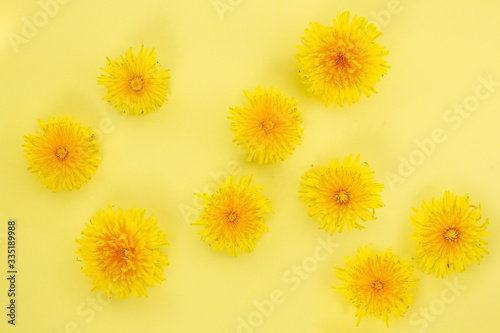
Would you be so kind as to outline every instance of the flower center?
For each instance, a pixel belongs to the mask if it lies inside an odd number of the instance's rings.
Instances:
[[[66,148],[62,147],[58,148],[57,148],[55,152],[56,157],[61,161],[64,161],[66,158],[68,154],[68,152]]]
[[[349,55],[342,52],[337,52],[339,53],[336,53],[334,61],[335,61],[337,65],[339,65],[343,66],[347,64],[348,63],[348,59]]]
[[[228,214],[227,218],[230,223],[235,223],[237,219],[238,215],[234,212],[232,212]]]
[[[142,76],[134,76],[130,81],[130,85],[131,89],[135,91],[141,91],[144,85],[144,78],[143,80]]]
[[[348,203],[350,199],[350,196],[348,192],[342,189],[335,193],[334,198],[334,200],[339,204],[343,204],[341,205]]]
[[[330,65],[335,66],[339,66],[344,67],[349,66],[353,59],[354,58],[352,53],[353,45],[349,43],[347,45],[343,40],[339,40],[336,46],[327,51],[327,55],[326,60],[330,62]]]
[[[136,254],[136,250],[132,240],[127,239],[126,235],[122,234],[119,238],[109,241],[110,250],[109,255],[112,263],[109,265],[113,266],[117,265],[121,271],[122,275],[130,270],[134,271],[137,269]]]
[[[446,229],[443,235],[446,241],[452,243],[456,241],[457,241],[459,234],[458,230],[453,225],[453,227]]]
[[[319,66],[324,74],[327,81],[333,81],[338,84],[347,85],[353,78],[354,73],[358,70],[362,68],[361,64],[356,60],[357,56],[357,51],[354,45],[348,41],[338,40],[328,49],[324,51],[323,55],[320,56],[320,62]]]
[[[273,129],[275,124],[272,120],[268,119],[265,119],[267,120],[262,121],[261,125],[265,132],[269,132]]]
[[[380,282],[382,281],[377,280],[373,282],[373,289],[374,287],[375,291],[379,291],[383,289],[384,287],[384,283]]]

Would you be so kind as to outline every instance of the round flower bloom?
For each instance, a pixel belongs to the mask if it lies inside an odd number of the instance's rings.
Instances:
[[[264,219],[268,212],[272,212],[269,200],[262,197],[259,191],[263,186],[251,186],[252,176],[242,176],[238,182],[233,181],[233,173],[229,178],[211,195],[207,193],[201,194],[197,193],[195,194],[203,200],[203,211],[198,220],[194,225],[205,227],[199,232],[202,241],[206,241],[215,250],[222,250],[226,248],[228,253],[236,257],[242,252],[251,253],[256,246],[256,240],[259,239],[262,233],[269,230],[264,223]]]
[[[471,206],[469,196],[465,195],[461,197],[456,196],[447,190],[439,201],[433,198],[429,203],[423,201],[421,209],[412,208],[416,215],[410,215],[411,222],[416,228],[411,237],[417,242],[417,255],[416,260],[420,269],[425,272],[435,273],[437,277],[443,277],[455,271],[462,273],[465,269],[465,263],[470,264],[473,260],[479,264],[483,254],[488,252],[484,247],[488,243],[479,237],[489,235],[485,231],[488,224],[488,218],[481,225],[481,207]]]
[[[100,159],[97,157],[98,149],[96,139],[92,130],[88,127],[82,127],[80,123],[75,122],[74,119],[68,120],[68,116],[49,118],[48,123],[44,123],[40,118],[38,122],[42,130],[41,134],[37,132],[36,135],[29,134],[24,137],[25,141],[23,145],[25,154],[28,160],[28,170],[37,175],[37,180],[42,178],[42,188],[46,187],[55,192],[64,188],[69,190],[81,188],[81,185],[89,181],[100,163]]]
[[[368,246],[358,249],[357,255],[350,260],[347,255],[345,259],[346,269],[336,267],[336,277],[344,283],[341,287],[334,287],[357,308],[355,315],[358,319],[356,324],[359,325],[363,317],[375,316],[383,320],[389,327],[389,314],[392,313],[396,319],[404,315],[405,310],[413,303],[413,296],[409,290],[416,288],[418,280],[413,273],[414,268],[410,261],[402,260],[393,254],[389,248],[383,253],[377,253]]]
[[[303,46],[298,46],[299,52],[296,56],[298,60],[296,64],[299,69],[299,75],[304,83],[311,86],[307,90],[316,95],[320,95],[327,106],[332,102],[337,106],[343,106],[344,100],[351,104],[359,101],[360,91],[368,97],[373,93],[377,93],[374,86],[381,76],[387,74],[387,68],[391,68],[382,57],[389,53],[385,48],[374,42],[381,34],[375,26],[364,18],[355,16],[351,22],[349,11],[338,14],[332,26],[324,26],[318,23],[310,23],[311,29],[305,29],[306,36],[302,38]]]
[[[284,160],[291,154],[295,148],[294,145],[301,145],[302,128],[300,126],[302,121],[300,113],[297,109],[297,103],[291,98],[285,98],[278,88],[275,92],[272,86],[268,91],[259,87],[254,90],[254,95],[247,91],[243,91],[251,106],[245,105],[241,107],[230,108],[230,114],[231,128],[235,134],[235,138],[233,141],[242,146],[245,153],[249,152],[248,161],[256,161],[260,164],[265,163],[273,163]]]
[[[170,77],[168,70],[159,70],[161,65],[157,62],[154,48],[148,53],[149,49],[142,46],[136,58],[131,47],[125,55],[125,57],[121,56],[121,62],[118,60],[112,61],[107,57],[107,68],[100,68],[108,75],[102,74],[98,77],[98,84],[103,85],[107,88],[107,94],[102,98],[107,100],[123,113],[139,115],[148,113],[161,107],[165,100],[167,102],[167,81]]]
[[[116,213],[110,204],[107,212],[101,209],[90,220],[90,224],[86,224],[86,228],[82,232],[82,238],[75,241],[81,246],[76,252],[84,265],[82,272],[88,277],[94,279],[92,291],[103,291],[103,295],[127,298],[131,293],[138,297],[147,296],[146,286],[154,286],[154,282],[160,284],[163,280],[163,266],[168,266],[167,256],[160,253],[160,249],[169,244],[166,240],[166,234],[159,230],[157,220],[150,216],[145,220],[145,209],[133,208],[125,212],[120,207]]]
[[[366,162],[360,164],[360,154],[353,161],[353,155],[348,155],[341,164],[338,159],[333,159],[328,167],[319,167],[316,171],[314,167],[302,177],[300,198],[308,207],[308,214],[312,217],[318,215],[318,220],[321,228],[333,235],[338,227],[341,233],[345,224],[350,232],[353,227],[360,229],[365,229],[358,221],[374,220],[375,209],[383,206],[380,194],[384,185],[378,183],[373,180],[373,173]]]

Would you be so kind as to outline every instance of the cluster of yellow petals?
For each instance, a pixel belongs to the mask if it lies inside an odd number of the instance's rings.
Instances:
[[[25,141],[24,147],[25,155],[28,160],[28,170],[37,175],[37,179],[42,179],[42,188],[46,187],[55,192],[64,189],[71,190],[80,188],[83,184],[89,181],[99,165],[101,161],[97,155],[99,150],[94,132],[88,127],[84,127],[73,119],[69,119],[68,116],[49,118],[47,124],[39,118],[38,122],[42,130],[42,133],[37,132],[36,135],[29,134],[24,137]]]
[[[315,95],[321,96],[326,106],[333,102],[335,106],[342,106],[347,99],[349,105],[359,101],[360,91],[368,97],[377,92],[374,86],[387,71],[390,67],[382,57],[386,56],[389,52],[375,41],[381,34],[375,26],[363,17],[354,16],[351,22],[349,12],[341,12],[333,22],[333,26],[324,26],[318,23],[310,23],[310,29],[305,30],[306,37],[302,37],[303,45],[298,46],[299,52],[297,56],[298,61],[296,65],[299,69],[299,74],[303,83],[309,85],[308,90]]]
[[[163,267],[168,265],[167,255],[160,253],[161,248],[167,245],[166,236],[158,227],[158,221],[151,216],[145,219],[145,209],[133,208],[125,212],[120,207],[116,212],[110,204],[107,211],[101,209],[91,218],[90,222],[82,232],[82,238],[76,241],[80,246],[77,252],[80,261],[84,266],[81,271],[88,277],[93,279],[92,291],[102,291],[104,295],[127,298],[132,294],[138,297],[147,295],[146,286],[154,286],[154,282],[160,284],[163,280]]]
[[[108,92],[103,99],[108,100],[117,109],[124,113],[136,115],[146,114],[161,107],[167,99],[167,82],[170,77],[168,70],[160,70],[161,65],[157,61],[154,48],[150,51],[142,46],[136,57],[132,48],[123,56],[114,61],[107,58],[107,68],[100,68],[107,74],[103,74],[98,77],[98,84],[105,86]]]
[[[297,108],[297,103],[291,98],[286,98],[279,88],[275,91],[273,87],[268,90],[257,87],[253,95],[247,91],[243,91],[250,105],[248,106],[230,108],[230,114],[231,128],[235,134],[234,142],[243,147],[244,152],[248,154],[248,161],[255,161],[260,164],[267,163],[273,163],[285,160],[293,151],[296,145],[300,145],[303,130],[300,126],[302,121],[300,113]]]
[[[417,243],[417,255],[416,260],[420,268],[425,272],[434,273],[439,277],[443,277],[454,272],[464,272],[467,263],[471,265],[472,261],[479,263],[484,254],[489,252],[485,249],[487,242],[480,237],[489,235],[485,231],[488,224],[488,219],[481,223],[481,207],[471,206],[469,196],[465,195],[460,198],[447,190],[439,201],[434,198],[429,202],[423,201],[421,210],[413,208],[415,215],[410,216],[412,223],[415,227],[412,237]]]
[[[350,232],[352,228],[365,229],[359,222],[375,219],[374,213],[376,208],[382,207],[381,194],[383,185],[376,182],[373,178],[374,172],[370,170],[368,163],[360,163],[360,154],[353,159],[353,155],[348,155],[342,163],[337,159],[333,159],[328,167],[311,168],[302,178],[300,194],[300,199],[307,205],[309,217],[317,216],[321,229],[328,231],[333,235],[338,228],[341,233],[345,225]]]
[[[335,288],[357,308],[355,314],[358,318],[357,325],[359,325],[363,317],[374,316],[383,320],[389,327],[389,317],[391,313],[396,318],[403,316],[406,310],[413,303],[413,296],[410,291],[417,287],[418,280],[413,273],[413,264],[396,256],[388,249],[381,254],[368,247],[358,249],[357,255],[350,259],[346,255],[345,262],[346,268],[336,268],[336,275],[339,280],[343,281],[343,285]]]
[[[256,246],[256,242],[264,232],[269,231],[264,222],[265,217],[271,212],[270,201],[266,199],[260,194],[261,186],[251,186],[252,176],[243,176],[236,182],[233,174],[213,193],[195,194],[202,199],[204,209],[198,220],[194,225],[205,227],[200,231],[201,239],[207,242],[215,250],[221,250],[226,249],[229,254],[236,257],[242,252],[251,253]]]

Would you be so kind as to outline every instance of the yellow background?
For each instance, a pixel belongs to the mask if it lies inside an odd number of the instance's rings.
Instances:
[[[496,332],[499,302],[499,217],[498,201],[500,87],[482,87],[480,77],[500,83],[499,2],[482,0],[438,1],[412,0],[340,1],[310,1],[220,0],[231,8],[219,15],[212,0],[158,1],[67,1],[45,19],[38,0],[3,1],[0,8],[1,176],[0,218],[1,268],[4,277],[6,257],[5,235],[8,218],[18,220],[18,326],[6,327],[6,278],[0,281],[1,332],[236,332],[241,319],[258,324],[240,332],[399,332]],[[420,207],[421,201],[440,196],[448,189],[459,195],[470,194],[472,204],[482,204],[484,217],[490,217],[488,256],[462,273],[439,279],[415,269],[420,281],[413,306],[397,321],[391,317],[389,329],[377,318],[364,319],[357,329],[353,306],[331,287],[339,284],[332,267],[344,265],[344,255],[354,255],[358,247],[370,244],[379,252],[390,246],[395,254],[411,260],[415,250],[409,218],[411,207]],[[160,228],[168,234],[166,282],[149,290],[149,298],[132,298],[100,304],[90,292],[91,280],[82,275],[75,253],[79,236],[90,216],[109,203],[125,208],[142,207],[159,220]],[[386,58],[392,69],[376,86],[379,93],[348,108],[325,107],[320,99],[307,93],[293,66],[303,32],[310,21],[330,25],[338,12],[349,10],[377,23],[384,35],[377,40],[391,52]],[[385,206],[376,211],[377,220],[366,224],[366,229],[329,236],[307,212],[298,195],[300,178],[311,165],[319,165],[358,152],[385,186],[382,196]],[[255,251],[233,259],[224,252],[214,252],[197,236],[200,228],[189,225],[196,219],[192,193],[214,188],[214,177],[226,176],[229,168],[238,175],[253,174],[255,185],[264,185],[263,194],[271,200],[275,214],[266,219],[270,232],[262,236]],[[40,130],[36,120],[66,114],[99,133],[102,162],[92,179],[78,191],[51,193],[27,171],[22,149],[23,135]],[[233,139],[227,118],[228,108],[246,102],[242,91],[258,87],[279,86],[286,95],[297,99],[303,119],[303,143],[285,162],[263,166],[248,163]],[[132,47],[137,52],[141,44],[156,48],[158,61],[170,71],[169,100],[161,109],[145,116],[122,116],[103,100],[104,89],[96,83],[106,56],[115,59]],[[418,152],[417,140],[429,140],[436,128],[445,134],[428,156]],[[469,117],[451,113],[454,104],[473,103],[477,88],[483,98]],[[8,38],[22,33],[26,21],[42,25],[26,42],[15,46]],[[290,270],[304,264],[310,273],[300,281]],[[400,164],[411,157],[423,163],[406,172]],[[330,239],[335,248],[330,254],[317,246]],[[387,176],[407,173],[391,188]],[[270,296],[281,293],[280,303],[269,309]],[[258,314],[254,302],[267,305],[266,315]],[[466,287],[454,294],[445,281]]]

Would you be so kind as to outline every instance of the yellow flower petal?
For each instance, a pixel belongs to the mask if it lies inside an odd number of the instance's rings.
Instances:
[[[333,235],[338,227],[341,233],[345,224],[350,232],[352,228],[364,229],[364,226],[360,225],[358,221],[374,220],[374,209],[383,206],[380,194],[384,185],[374,182],[373,177],[374,172],[370,170],[367,163],[360,163],[360,154],[353,161],[353,155],[348,155],[341,164],[338,159],[333,159],[328,167],[319,167],[317,170],[313,168],[302,177],[300,198],[308,207],[308,214],[312,217],[317,215],[321,228]]]
[[[36,135],[29,134],[24,137],[25,141],[24,147],[25,155],[28,160],[28,169],[33,173],[37,174],[37,180],[42,179],[42,188],[46,187],[55,192],[64,188],[69,190],[81,188],[81,185],[89,181],[100,163],[100,159],[97,157],[98,149],[96,139],[92,130],[88,127],[82,127],[80,123],[75,122],[74,119],[68,120],[68,116],[49,118],[48,123],[38,120],[40,126],[42,130],[41,134],[37,132]]]
[[[207,242],[215,250],[222,250],[226,248],[228,253],[236,257],[242,252],[251,253],[256,246],[256,242],[260,237],[262,233],[269,230],[264,223],[264,219],[268,213],[272,211],[270,205],[270,201],[262,197],[259,191],[263,186],[251,186],[252,176],[242,176],[239,181],[235,182],[232,175],[212,194],[205,193],[203,194],[195,194],[203,200],[204,209],[197,222],[192,225],[205,227],[200,232],[201,240]]]
[[[107,87],[107,93],[103,99],[108,100],[114,107],[122,112],[136,115],[145,114],[160,108],[167,99],[167,81],[170,77],[168,70],[159,70],[161,65],[157,62],[154,48],[149,53],[149,49],[142,46],[136,58],[131,47],[126,53],[125,57],[121,56],[121,61],[118,60],[112,61],[107,57],[107,68],[100,68],[107,74],[103,74],[98,77],[98,84]]]
[[[297,109],[297,103],[291,98],[285,98],[278,88],[275,92],[273,86],[268,91],[259,87],[254,90],[254,95],[247,91],[243,91],[251,106],[247,106],[230,108],[230,114],[231,128],[235,134],[234,142],[243,147],[244,153],[248,152],[248,161],[256,161],[260,164],[265,163],[273,163],[284,160],[292,153],[296,146],[301,144],[302,129],[300,125],[302,121],[300,113]]]
[[[160,284],[163,280],[163,266],[168,266],[167,256],[160,253],[160,249],[169,244],[166,240],[166,234],[159,230],[157,220],[150,216],[145,219],[145,209],[133,208],[125,212],[120,207],[116,213],[110,204],[107,212],[101,209],[90,220],[83,231],[81,239],[75,241],[81,246],[76,252],[84,265],[82,272],[88,277],[93,279],[92,291],[103,291],[104,295],[127,298],[132,294],[138,297],[143,295],[147,297],[146,286],[154,287],[154,282]]]
[[[485,231],[489,222],[487,218],[481,225],[481,207],[472,206],[468,195],[460,197],[446,191],[440,201],[433,198],[430,202],[423,201],[421,210],[413,208],[416,215],[410,215],[411,222],[416,228],[411,237],[417,242],[417,255],[416,260],[420,269],[425,272],[434,273],[440,278],[453,272],[463,272],[466,264],[471,264],[472,260],[479,264],[483,254],[488,252],[484,247],[488,243],[479,237],[489,235]]]
[[[351,22],[349,11],[338,14],[332,26],[324,26],[318,23],[310,23],[311,29],[305,29],[306,36],[301,38],[304,45],[297,47],[300,51],[297,55],[298,61],[296,65],[299,69],[299,74],[304,84],[311,85],[307,90],[316,95],[321,95],[326,106],[333,102],[335,106],[342,106],[346,99],[349,105],[359,101],[360,91],[368,97],[373,93],[377,92],[374,88],[375,83],[384,75],[390,67],[382,57],[389,53],[385,48],[374,42],[381,34],[375,26],[364,18],[355,16]]]
[[[359,325],[363,317],[375,316],[383,320],[389,327],[389,316],[391,312],[395,318],[401,317],[414,300],[410,290],[416,288],[418,280],[413,273],[414,267],[408,260],[402,260],[393,254],[389,248],[383,253],[377,253],[368,246],[358,250],[357,255],[350,259],[347,255],[345,259],[346,268],[335,268],[337,278],[343,282],[342,287],[334,287],[357,308],[355,314],[358,318],[357,325]]]

